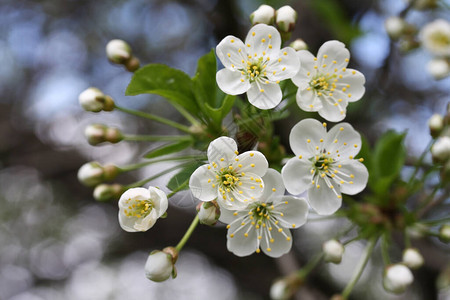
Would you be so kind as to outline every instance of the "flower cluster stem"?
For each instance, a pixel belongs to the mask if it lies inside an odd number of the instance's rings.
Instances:
[[[305,266],[298,271],[297,276],[300,278],[304,278],[320,263],[324,256],[323,252],[321,252],[313,257]]]
[[[175,248],[176,248],[178,252],[181,251],[181,250],[189,239],[199,222],[199,219],[198,214],[197,214],[186,232],[178,244],[177,244]]]
[[[177,169],[184,167],[187,164],[180,164],[182,165],[177,165],[171,168],[165,170],[155,175],[142,180],[126,186],[126,188],[132,188],[141,186],[152,180],[159,178],[159,177],[171,172]]]
[[[204,156],[200,155],[190,155],[186,156],[182,156],[165,158],[151,160],[135,164],[120,167],[120,171],[121,173],[131,171],[156,163],[168,161],[189,160],[204,160],[208,159]]]
[[[162,141],[160,142],[167,141],[176,141],[187,140],[191,139],[191,136],[185,135],[168,135],[170,136],[162,135],[126,135],[125,137],[124,135],[124,140],[129,141],[149,141],[147,142],[156,141]]]

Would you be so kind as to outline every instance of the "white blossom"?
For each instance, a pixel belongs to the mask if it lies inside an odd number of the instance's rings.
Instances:
[[[276,23],[279,29],[283,32],[290,32],[294,29],[296,21],[297,21],[297,13],[291,6],[287,5],[280,8],[276,11]]]
[[[216,48],[216,53],[225,68],[218,71],[216,75],[216,81],[221,90],[230,95],[237,95],[247,92],[248,99],[251,104],[261,109],[271,109],[278,105],[282,99],[282,93],[279,83],[283,80],[288,79],[295,75],[299,70],[300,64],[294,49],[287,47],[280,50],[281,44],[281,38],[279,33],[274,27],[263,24],[258,24],[251,28],[245,40],[245,44],[239,39],[233,36],[227,36],[220,42]]]
[[[301,226],[306,222],[308,213],[308,207],[307,202],[303,199],[290,196],[284,196],[285,190],[281,175],[273,169],[268,169],[266,174],[262,178],[265,183],[263,194],[254,202],[242,209],[232,210],[222,209],[219,220],[227,224],[227,249],[238,256],[246,256],[255,252],[259,253],[261,250],[270,257],[278,257],[288,252],[292,245],[292,237],[289,229],[297,228]]]
[[[161,282],[166,280],[173,274],[174,270],[173,259],[171,255],[162,251],[154,250],[148,257],[145,266],[145,273],[147,278],[153,281],[157,282]]]
[[[408,248],[404,250],[402,258],[402,262],[408,267],[412,269],[416,269],[419,268],[423,265],[424,261],[423,257],[417,249],[413,248]]]
[[[438,19],[425,25],[422,29],[419,35],[424,47],[433,54],[437,56],[450,56],[450,23],[443,19]]]
[[[336,124],[327,134],[326,124],[313,119],[304,119],[292,128],[289,139],[291,148],[295,156],[288,161],[281,171],[287,191],[296,195],[308,190],[308,201],[312,208],[320,215],[331,215],[341,206],[342,200],[341,193],[352,195],[359,193],[365,188],[368,178],[367,168],[361,163],[362,159],[354,159],[361,149],[361,136],[347,123]]]
[[[385,271],[383,279],[383,284],[385,289],[393,293],[400,293],[404,292],[409,285],[413,282],[413,277],[412,273],[409,268],[404,265],[400,264],[393,264],[395,265],[388,266]]]
[[[252,13],[251,12],[250,18],[252,25],[261,24],[266,24],[268,25],[273,23],[274,22],[275,14],[275,9],[272,7],[268,5],[262,4],[264,5],[259,6],[259,8]]]
[[[358,71],[347,68],[350,55],[344,44],[338,41],[328,41],[321,46],[316,57],[307,50],[298,51],[297,54],[300,60],[302,66],[299,71],[292,79],[293,83],[298,86],[298,91],[296,97],[297,103],[302,110],[307,111],[316,111],[324,118],[329,121],[335,122],[343,120],[346,115],[346,108],[349,102],[354,102],[360,99],[364,95],[365,89],[364,85],[365,81],[364,75]]]
[[[266,172],[268,167],[268,163],[264,155],[257,151],[250,151],[240,154],[237,152],[237,145],[235,141],[228,137],[220,137],[210,143],[207,153],[209,163],[199,167],[191,176],[189,184],[192,195],[202,201],[208,202],[216,199],[221,207],[232,208],[241,208],[256,200],[263,192],[264,183],[261,178]]]
[[[322,247],[324,254],[324,260],[328,262],[332,262],[333,263],[338,264],[341,262],[343,254],[345,249],[343,245],[338,241],[334,239],[325,242],[322,246]]]
[[[149,187],[148,189],[144,188],[131,188],[124,192],[120,198],[118,205],[119,207],[119,222],[122,229],[129,232],[146,231],[154,225],[158,218],[162,216],[166,211],[168,207],[168,202],[166,194],[156,187]]]

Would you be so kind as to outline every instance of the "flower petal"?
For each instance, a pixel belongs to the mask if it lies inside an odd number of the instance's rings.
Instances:
[[[265,175],[268,168],[268,162],[265,156],[261,152],[257,151],[248,151],[241,154],[236,157],[237,161],[233,162],[233,168],[238,172],[243,172],[245,173],[250,172],[260,177]],[[242,165],[242,167],[238,166]]]
[[[279,257],[289,252],[292,246],[292,237],[289,229],[279,227],[283,231],[280,232],[274,228],[274,230],[270,231],[264,228],[262,232],[261,246],[261,250],[267,255],[271,257]]]
[[[219,87],[222,91],[228,94],[233,95],[243,94],[250,88],[250,84],[247,78],[243,75],[242,75],[241,71],[234,71],[226,68],[219,70],[216,74],[216,80]]]
[[[126,215],[120,212],[119,212],[118,216],[119,224],[123,230],[124,230],[128,232],[136,232],[139,231],[135,229],[134,226],[137,218],[135,217],[130,217],[124,216]]]
[[[219,221],[223,223],[228,224],[232,223],[238,216],[236,215],[233,214],[235,213],[239,214],[237,213],[241,212],[241,216],[243,216],[247,213],[246,212],[233,210],[228,209],[225,207],[221,205],[218,201],[220,209],[220,214]]]
[[[267,69],[267,76],[269,80],[274,82],[279,80],[280,81],[291,78],[297,74],[300,68],[300,61],[294,49],[290,47],[285,48],[281,49],[277,56],[272,58],[268,64]]]
[[[222,40],[216,47],[216,53],[218,57],[224,66],[229,69],[233,69],[237,66],[243,66],[242,59],[246,60],[245,51],[245,46],[240,39],[233,36],[229,35]]]
[[[146,217],[137,219],[134,225],[134,229],[136,229],[136,231],[146,231],[152,227],[153,227],[156,222],[158,218],[157,213],[155,210],[152,210]]]
[[[208,170],[209,165],[203,165],[196,169],[190,177],[189,186],[193,196],[203,201],[210,201],[214,200],[217,196],[217,188],[213,188],[212,185],[216,180],[215,175],[209,168]],[[210,180],[210,182],[207,181]]]
[[[317,180],[317,185],[321,187],[317,188],[317,186],[312,186],[308,191],[308,201],[311,207],[320,215],[330,215],[337,211],[341,207],[342,203],[342,199],[337,196],[341,196],[339,191],[336,187],[333,189],[327,186],[326,182],[320,177]]]
[[[365,92],[365,88],[364,86],[365,82],[365,78],[363,74],[356,70],[348,69],[344,72],[339,73],[343,76],[336,84],[338,90],[345,90],[345,97],[342,99],[346,99],[349,102],[353,102],[357,101],[362,98]]]
[[[305,119],[296,124],[292,129],[289,137],[290,145],[292,150],[297,157],[301,155],[303,159],[307,159],[317,154],[319,150],[315,150],[316,146],[321,146],[320,140],[325,138],[326,134],[326,130],[322,123],[314,119],[308,118],[310,119]]]
[[[231,138],[224,136],[218,138],[211,142],[208,148],[207,153],[208,159],[211,164],[222,162],[223,163],[219,165],[225,165],[227,166],[232,164],[237,154],[236,153],[238,148],[236,142]]]
[[[311,184],[312,177],[310,172],[312,167],[310,162],[305,158],[300,159],[297,157],[293,157],[295,158],[290,159],[282,169],[281,173],[282,175],[283,181],[288,192],[295,195],[299,194],[305,191]]]
[[[361,148],[361,138],[359,133],[348,123],[339,123],[334,126],[328,133],[325,139],[324,145],[327,151],[331,153],[332,156],[335,161],[341,161],[347,159],[353,159],[359,152]]]
[[[324,43],[320,48],[317,55],[317,62],[319,67],[324,73],[332,71],[332,69],[336,68],[341,69],[347,67],[350,56],[350,52],[345,48],[345,44],[336,40],[332,40]],[[326,67],[324,68],[324,64]],[[335,61],[336,63],[332,62]]]
[[[249,221],[243,226],[241,225],[241,221],[236,221],[238,222],[233,223],[228,230],[227,237],[227,247],[229,251],[238,256],[247,256],[255,252],[258,247],[258,242],[257,238],[256,231]],[[244,236],[246,232],[249,236]],[[234,233],[233,237],[230,236]]]
[[[139,187],[137,188],[131,188],[125,191],[121,196],[118,203],[120,209],[121,208],[126,208],[130,205],[125,202],[130,199],[137,200],[147,200],[151,198],[149,190],[145,188]]]
[[[279,51],[281,46],[281,38],[279,33],[273,26],[269,26],[264,24],[259,24],[252,27],[249,32],[245,40],[246,52],[250,55],[258,57],[266,56],[271,57]]]
[[[253,82],[247,92],[247,96],[250,103],[254,106],[260,109],[270,109],[275,107],[281,102],[282,98],[282,94],[281,89],[278,84],[274,83],[259,83]]]
[[[339,173],[336,174],[350,183],[345,183],[341,185],[341,192],[345,194],[353,195],[358,193],[362,191],[366,187],[368,179],[369,174],[367,168],[363,164],[356,160],[349,160],[341,165],[342,167],[338,169]],[[345,174],[346,176],[342,176]]]
[[[296,100],[298,105],[302,110],[307,111],[317,111],[321,109],[322,109],[322,103],[318,97],[316,96],[315,92],[306,88],[303,89],[299,88],[296,95]]]
[[[154,205],[153,210],[155,210],[156,216],[158,218],[165,213],[168,207],[168,200],[166,194],[161,190],[155,187],[150,186],[149,188],[150,196]]]
[[[333,96],[322,96],[321,98],[322,108],[318,110],[319,115],[321,116],[328,121],[334,122],[338,122],[343,120],[345,118],[346,114],[346,108],[347,104],[343,99],[340,103],[336,97],[336,94],[332,93],[335,95]]]
[[[297,228],[305,224],[307,220],[307,218],[309,211],[309,207],[306,200],[302,198],[298,198],[290,196],[279,197],[278,201],[273,203],[277,212],[283,213],[283,216],[276,217],[282,221],[283,225],[288,226],[291,228]]]
[[[265,203],[274,201],[273,199],[279,198],[283,196],[285,192],[285,189],[282,176],[279,172],[271,168],[269,168],[266,173],[262,178],[264,185],[264,189],[263,193],[260,198],[260,201]]]
[[[301,88],[305,88],[309,86],[309,83],[316,74],[314,67],[317,64],[314,60],[314,55],[310,52],[306,50],[297,51],[297,56],[300,61],[300,68],[298,72],[292,79],[295,85]]]

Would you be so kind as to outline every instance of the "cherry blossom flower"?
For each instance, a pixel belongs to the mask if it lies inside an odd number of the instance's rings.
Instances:
[[[278,105],[282,99],[282,91],[278,84],[283,80],[293,77],[299,70],[300,64],[294,49],[287,47],[280,50],[281,44],[281,38],[279,33],[274,27],[263,24],[259,24],[252,27],[246,38],[245,44],[239,39],[233,36],[227,36],[220,42],[216,48],[216,54],[225,67],[217,72],[216,79],[219,88],[226,93],[232,95],[236,95],[247,92],[247,96],[250,103],[260,109],[271,109]]]
[[[296,156],[288,161],[282,170],[283,181],[288,192],[295,195],[308,190],[309,205],[320,215],[331,215],[341,206],[342,200],[341,193],[353,195],[359,193],[365,188],[368,178],[367,168],[361,163],[362,159],[354,159],[361,147],[361,137],[348,122],[337,124],[327,133],[325,124],[313,119],[304,119],[294,126],[290,134],[290,146]]]
[[[303,50],[296,52],[299,58],[302,66],[299,71],[291,80],[299,87],[296,97],[297,103],[302,110],[318,112],[320,116],[329,121],[335,122],[343,120],[346,114],[346,108],[349,102],[354,102],[360,99],[364,95],[365,89],[364,85],[365,81],[364,75],[358,71],[347,68],[350,55],[344,44],[338,41],[328,41],[321,46],[316,57],[307,50]]]
[[[308,206],[306,200],[290,196],[284,196],[285,189],[281,175],[273,169],[268,169],[267,173],[262,177],[265,183],[264,192],[257,200],[243,209],[235,210],[221,209],[220,221],[228,224],[227,244],[228,250],[238,256],[246,256],[255,252],[259,253],[261,248],[264,253],[272,257],[278,257],[288,252],[292,245],[292,237],[289,229],[297,228],[301,226],[306,222],[308,213]]]
[[[191,176],[189,184],[194,197],[206,202],[211,201],[217,198],[218,203],[223,207],[230,208],[241,208],[256,200],[263,192],[264,183],[261,178],[266,172],[268,167],[268,163],[264,155],[257,151],[250,151],[240,154],[238,153],[236,141],[228,137],[220,137],[210,143],[207,153],[209,163],[197,168]]]
[[[450,56],[450,23],[443,19],[438,19],[425,25],[420,31],[419,35],[424,47],[433,54],[439,56]]]
[[[119,208],[119,222],[121,227],[126,231],[131,232],[146,231],[154,225],[158,218],[162,216],[166,211],[168,207],[168,202],[166,194],[156,187],[149,187],[148,189],[144,188],[133,188],[129,189],[123,193],[118,202]]]

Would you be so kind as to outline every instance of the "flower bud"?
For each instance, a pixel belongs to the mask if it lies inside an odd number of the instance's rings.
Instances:
[[[429,230],[429,227],[426,225],[419,223],[414,223],[412,226],[408,227],[407,228],[407,233],[411,238],[418,239],[422,238],[426,236]]]
[[[402,264],[395,264],[393,265],[387,266],[384,272],[383,283],[384,288],[388,291],[396,294],[404,292],[409,285],[413,282],[413,275],[409,268]]]
[[[341,262],[344,251],[345,250],[343,245],[338,241],[334,239],[330,240],[329,240],[323,244],[322,248],[324,253],[324,260],[327,262],[331,262],[337,264]]]
[[[114,101],[110,96],[104,95],[102,91],[95,87],[91,87],[79,94],[79,102],[82,107],[87,111],[94,112],[99,112],[103,110],[110,111],[114,109]]]
[[[406,248],[403,253],[402,260],[403,264],[404,264],[411,269],[417,269],[421,267],[423,265],[424,261],[423,257],[417,249],[413,248]]]
[[[123,140],[123,135],[119,129],[100,124],[92,124],[87,126],[85,130],[85,135],[90,145],[97,145],[104,142],[117,143]]]
[[[281,32],[287,33],[293,31],[297,20],[297,12],[290,6],[287,5],[280,8],[276,11],[276,23]]]
[[[95,199],[96,200],[102,202],[119,199],[120,195],[124,192],[124,188],[122,185],[118,184],[99,184],[94,190],[93,195]]]
[[[404,34],[407,27],[407,23],[403,20],[405,19],[398,17],[394,16],[386,19],[385,23],[385,27],[386,31],[391,39],[396,40],[402,36]]]
[[[306,50],[308,49],[308,45],[302,39],[298,38],[290,44],[290,48],[291,46],[295,51]]]
[[[450,74],[450,66],[448,61],[442,58],[435,58],[431,60],[430,60],[427,65],[427,71],[432,75],[434,79],[439,80],[448,77]]]
[[[95,161],[84,164],[79,170],[78,173],[78,180],[83,184],[87,186],[96,186],[104,181],[114,179],[118,174],[120,169],[116,166],[111,164],[103,166],[99,163]]]
[[[123,64],[127,62],[131,57],[132,53],[131,48],[125,41],[117,39],[112,40],[107,43],[106,47],[106,54],[108,58],[112,63],[119,64]]]
[[[299,276],[296,272],[277,280],[273,283],[270,289],[270,298],[273,300],[281,300],[290,299],[301,285],[302,285],[304,281],[304,276]]]
[[[140,65],[140,63],[139,59],[134,56],[133,56],[124,64],[126,69],[130,72],[134,72],[139,69]]]
[[[402,39],[401,39],[399,43],[399,49],[402,53],[406,53],[415,49],[419,47],[420,45],[420,43],[412,37],[410,36],[407,37]]]
[[[177,259],[178,253],[176,249],[172,247],[168,247],[162,251],[156,250],[150,253],[145,265],[145,273],[147,278],[153,281],[157,282],[161,282],[167,280],[171,275],[174,279],[176,276],[176,270],[174,265]]]
[[[211,201],[209,202],[200,202],[197,206],[197,210],[199,218],[199,222],[202,224],[210,226],[214,226],[217,222],[220,216],[220,209],[216,201]]]
[[[254,25],[262,23],[260,24],[265,24],[269,25],[273,24],[275,17],[275,9],[272,7],[268,5],[262,5],[256,10],[250,14],[250,20],[253,26]]]
[[[431,148],[431,152],[433,159],[439,162],[443,162],[450,158],[450,137],[446,136],[445,136],[438,138],[435,143]]]
[[[438,5],[438,0],[407,0],[408,4],[412,3],[414,9],[421,10],[436,8]]]
[[[431,136],[435,138],[439,136],[444,126],[444,120],[442,116],[438,114],[433,114],[428,121],[428,124],[430,131]]]
[[[439,230],[439,238],[442,242],[447,243],[449,243],[450,241],[450,224],[445,224],[441,226]]]

